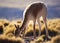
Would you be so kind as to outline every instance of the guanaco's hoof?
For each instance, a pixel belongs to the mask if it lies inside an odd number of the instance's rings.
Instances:
[[[51,37],[49,36],[45,36],[43,37],[44,41],[52,40],[51,39]]]

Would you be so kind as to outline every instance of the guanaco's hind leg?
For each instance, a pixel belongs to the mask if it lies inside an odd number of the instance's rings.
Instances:
[[[45,24],[46,36],[46,40],[50,39],[52,38],[50,36],[49,38],[48,29],[47,24],[46,20],[47,22],[46,17],[43,17],[44,22]],[[49,39],[47,39],[47,38],[48,38]]]
[[[41,24],[39,23],[41,23],[38,17],[37,21],[39,25],[39,35],[38,36],[42,35],[41,34]]]
[[[46,17],[43,17],[44,22],[45,24],[46,36],[48,36],[48,30],[47,26]]]

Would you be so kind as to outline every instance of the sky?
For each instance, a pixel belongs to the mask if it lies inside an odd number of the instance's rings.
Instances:
[[[44,3],[47,7],[48,11],[48,16],[46,17],[51,18],[56,18],[54,17],[60,18],[60,0],[0,0],[0,18],[5,18],[10,19],[14,18],[12,19],[19,18],[23,18],[23,12],[24,10],[27,6],[28,5],[33,2],[35,2],[39,1]]]

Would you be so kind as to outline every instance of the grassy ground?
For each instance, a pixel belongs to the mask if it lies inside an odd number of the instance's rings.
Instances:
[[[14,25],[15,24],[21,26],[22,24],[22,20],[19,20],[9,21],[5,19],[0,19],[0,43],[25,43],[24,39],[20,37],[16,37],[15,38],[14,33],[16,29]],[[48,18],[47,23],[49,33],[50,34],[48,35],[52,37],[51,40],[50,40],[45,43],[60,43],[60,18],[56,18],[58,19],[49,19]],[[32,40],[34,41],[30,41],[30,43],[40,43],[43,39],[44,41],[45,34],[46,34],[45,30],[45,26],[43,22],[40,24],[42,25],[41,28],[41,32],[42,32],[40,37],[37,37],[39,38]],[[33,28],[33,24],[34,23],[30,22],[27,27],[25,31],[25,35],[26,37],[30,37],[33,36],[33,31],[34,33]],[[35,27],[36,29],[36,36],[38,36],[39,31],[39,27],[37,23]]]

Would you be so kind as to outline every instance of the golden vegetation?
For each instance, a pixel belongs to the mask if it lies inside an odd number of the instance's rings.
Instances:
[[[58,36],[53,37],[51,41],[51,43],[60,43],[60,35],[56,35]]]
[[[26,43],[23,41],[25,40],[19,37],[15,37],[14,35],[16,28],[14,25],[15,24],[21,26],[22,24],[22,20],[10,21],[9,21],[5,19],[0,19],[0,43],[5,43],[2,41],[5,41],[7,43]],[[60,43],[60,19],[49,19],[48,18],[47,23],[49,34],[52,38],[51,41],[47,41],[46,43],[50,43],[48,42],[55,43]],[[42,30],[41,28],[42,33],[41,36],[36,39],[34,39],[34,41],[29,42],[32,43],[37,43],[43,41],[41,40],[45,40],[43,38],[45,35],[45,26],[43,22],[41,23],[42,27],[41,25]],[[32,36],[33,36],[33,24],[34,23],[30,22],[27,27],[25,31],[25,35],[28,36],[28,34]],[[37,23],[35,27],[36,29],[36,33],[37,35],[39,31],[39,27]]]
[[[0,35],[0,43],[25,43],[24,40],[25,39],[21,39],[23,38],[12,36],[14,37],[8,37],[5,35]]]

